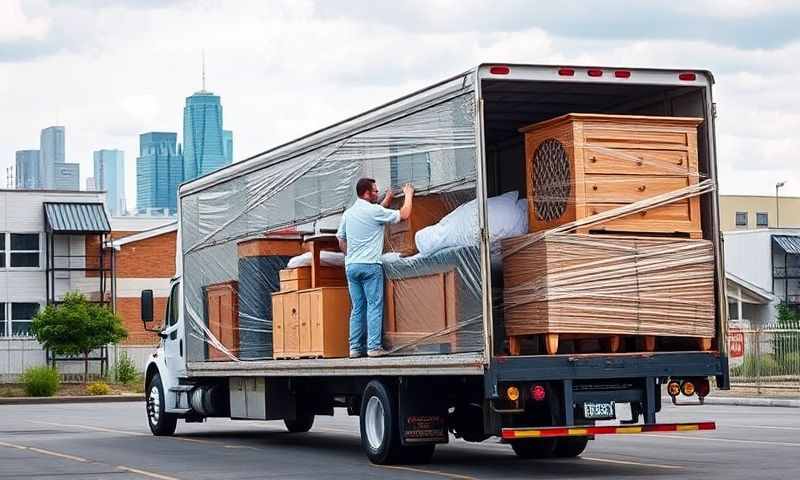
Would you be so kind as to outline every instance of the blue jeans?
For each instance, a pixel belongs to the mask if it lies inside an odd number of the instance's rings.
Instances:
[[[366,264],[355,263],[346,266],[346,274],[351,302],[351,309],[349,343],[351,351],[364,353],[365,347],[369,351],[379,350],[382,346],[383,298],[384,284],[383,269],[381,264]]]

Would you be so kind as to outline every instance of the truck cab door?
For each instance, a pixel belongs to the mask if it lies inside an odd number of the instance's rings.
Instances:
[[[182,296],[181,293],[181,282],[175,282],[171,289],[167,304],[165,327],[162,333],[166,366],[172,378],[176,378],[185,374],[185,345],[183,324],[180,305]]]

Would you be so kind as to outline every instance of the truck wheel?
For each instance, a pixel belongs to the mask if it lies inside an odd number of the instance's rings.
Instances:
[[[312,427],[314,422],[315,416],[312,414],[308,415],[299,415],[294,419],[284,419],[285,425],[289,433],[304,433],[309,431]]]
[[[159,374],[155,373],[149,384],[149,390],[147,396],[146,407],[148,419],[148,424],[153,435],[160,436],[169,436],[173,435],[176,429],[177,421],[177,415],[165,412],[165,398],[163,386]]]
[[[557,439],[554,451],[554,456],[562,458],[571,458],[579,456],[586,448],[589,441],[589,437],[562,437]]]
[[[360,415],[360,428],[362,448],[371,462],[380,465],[398,463],[426,463],[430,461],[435,449],[435,444],[430,444],[415,446],[403,446],[401,441],[398,423],[397,402],[392,392],[381,381],[372,380],[366,387],[362,396]]]
[[[527,439],[511,441],[511,447],[517,456],[524,459],[534,459],[549,458],[553,456],[556,443],[556,439],[552,438],[548,438],[540,439],[535,438],[531,439]]]

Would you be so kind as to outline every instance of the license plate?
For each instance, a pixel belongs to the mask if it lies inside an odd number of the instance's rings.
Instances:
[[[612,419],[616,418],[615,413],[615,404],[612,400],[611,402],[585,402],[583,405],[585,419]]]

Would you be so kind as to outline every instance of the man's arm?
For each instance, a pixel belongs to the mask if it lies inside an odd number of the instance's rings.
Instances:
[[[387,188],[385,196],[383,202],[382,200],[381,205],[385,208],[389,208],[394,197],[393,193],[391,189],[392,188]]]
[[[337,238],[340,251],[346,255],[347,253],[347,244],[346,240],[341,238]]]
[[[412,210],[412,201],[414,193],[414,188],[410,183],[406,183],[403,188],[404,196],[404,201],[402,206],[399,211],[401,220],[405,220],[410,217]]]

